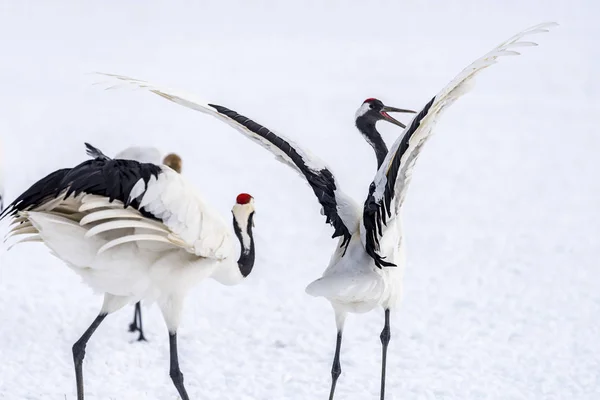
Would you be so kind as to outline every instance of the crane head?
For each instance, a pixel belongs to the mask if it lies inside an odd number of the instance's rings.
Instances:
[[[387,106],[380,100],[375,98],[367,98],[362,104],[357,111],[355,116],[356,120],[363,119],[373,123],[382,120],[392,123],[406,129],[406,125],[400,122],[389,115],[390,112],[407,113],[416,113],[415,111],[407,109],[403,109]]]
[[[245,225],[249,222],[249,218],[253,215],[255,210],[254,205],[254,198],[250,195],[246,193],[240,193],[236,199],[236,203],[233,207],[232,212],[235,219],[241,224]]]
[[[254,226],[254,219],[253,219],[255,211],[254,204],[254,198],[250,195],[246,193],[240,193],[236,199],[236,204],[232,207],[232,212],[234,219],[234,229],[238,237],[247,239],[251,237],[251,230]],[[248,248],[248,243],[246,243],[246,248]]]

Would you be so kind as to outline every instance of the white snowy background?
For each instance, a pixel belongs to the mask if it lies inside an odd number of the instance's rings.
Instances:
[[[354,112],[366,97],[377,97],[392,106],[419,108],[469,63],[521,29],[545,21],[558,21],[562,26],[534,38],[541,46],[523,49],[523,56],[506,58],[480,75],[475,89],[446,112],[417,165],[404,212],[408,256],[403,303],[393,317],[388,373],[388,400],[553,399],[600,400],[600,134],[595,121],[600,112],[600,3],[594,0],[412,1],[205,2],[201,1],[6,1],[0,2],[0,129],[6,196],[9,201],[46,173],[84,161],[84,140],[112,154],[129,145],[146,144],[182,154],[185,174],[226,218],[237,194],[246,191],[256,197],[257,262],[252,276],[240,286],[226,288],[212,281],[202,282],[188,298],[179,337],[181,367],[192,399],[327,399],[335,337],[334,323],[328,302],[305,295],[304,287],[323,272],[335,243],[310,189],[292,170],[221,122],[140,91],[102,91],[91,71],[119,73],[182,89],[239,111],[303,144],[328,162],[344,189],[362,203],[376,168],[375,156],[352,125]],[[71,347],[98,313],[102,301],[41,245],[22,245],[0,256],[0,399],[76,399]],[[137,343],[126,329],[134,311],[130,306],[109,317],[89,342],[84,368],[87,400],[177,399],[169,374],[167,332],[157,307],[144,307],[148,343]],[[350,317],[343,344],[342,369],[336,400],[378,399],[382,311]],[[390,144],[401,131],[383,124],[380,129]]]

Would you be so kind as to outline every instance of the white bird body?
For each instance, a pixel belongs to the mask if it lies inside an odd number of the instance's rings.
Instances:
[[[233,230],[239,241],[237,247],[223,218],[201,199],[194,188],[178,173],[169,167],[123,160],[112,160],[90,146],[96,157],[73,168],[56,171],[36,183],[18,198],[0,215],[0,219],[9,216],[13,225],[6,239],[16,240],[11,247],[22,242],[43,242],[55,256],[62,260],[96,292],[104,293],[104,303],[97,319],[73,348],[76,365],[79,400],[83,399],[83,382],[80,368],[86,342],[105,316],[128,304],[144,300],[158,302],[170,334],[171,346],[171,371],[174,382],[183,399],[187,399],[176,355],[176,332],[179,325],[183,301],[190,289],[204,279],[212,277],[227,285],[239,283],[251,272],[254,262],[254,244],[252,232],[254,210],[252,197],[241,193],[233,208]]]
[[[398,266],[391,268],[378,268],[372,258],[365,252],[363,243],[358,232],[353,235],[346,250],[341,246],[337,246],[328,266],[325,270],[322,277],[309,284],[306,289],[307,294],[317,297],[324,297],[330,301],[337,313],[363,313],[368,312],[381,305],[385,308],[395,305],[402,292],[402,281],[405,265],[405,257],[402,236],[400,218],[396,218],[388,225],[388,229],[381,239],[380,248],[381,253],[388,255],[386,259]]]
[[[548,31],[556,23],[548,23],[535,26],[518,33],[469,65],[425,105],[406,128],[387,153],[382,152],[381,136],[364,136],[375,150],[378,160],[378,170],[371,184],[362,211],[341,191],[332,173],[323,162],[295,143],[242,115],[224,106],[209,103],[182,92],[164,88],[147,82],[123,76],[106,74],[124,83],[145,89],[175,103],[212,116],[222,120],[252,140],[273,153],[278,159],[298,171],[308,182],[322,206],[322,213],[335,230],[334,237],[340,237],[340,247],[336,249],[322,277],[311,283],[306,290],[309,295],[326,297],[334,307],[338,333],[332,376],[330,399],[333,399],[336,382],[340,372],[339,356],[343,326],[347,312],[360,313],[369,311],[379,305],[385,309],[385,324],[381,336],[383,348],[382,366],[381,399],[384,400],[386,354],[390,338],[389,313],[401,296],[405,261],[404,241],[400,214],[411,178],[414,165],[442,112],[473,87],[475,75],[497,62],[499,57],[517,55],[515,48],[533,46],[537,44],[520,40],[525,36]],[[363,136],[366,131],[358,126],[373,128],[376,121],[362,118],[376,111],[389,120],[386,111],[393,111],[377,99],[367,99],[356,113],[356,123]]]
[[[116,155],[115,159],[133,160],[142,163],[150,163],[156,165],[162,164],[170,168],[174,171],[181,173],[182,162],[180,157],[176,154],[172,153],[162,158],[161,152],[157,148],[149,146],[133,146],[123,150]],[[160,226],[152,226],[147,223],[134,220],[129,220],[125,221],[117,221],[94,228],[85,235],[89,236],[112,229],[119,229],[129,228],[134,230],[135,237],[139,238],[145,233],[141,232],[139,228],[150,229],[154,231],[161,230]],[[141,301],[137,301],[135,307],[133,322],[129,324],[129,332],[140,332],[137,341],[146,341],[143,328],[142,317]],[[138,248],[151,252],[164,251],[168,249],[167,245],[161,245],[157,242],[148,243],[143,241],[137,241]],[[111,208],[119,207],[107,202],[106,199],[101,198],[96,200],[86,202],[83,208],[87,210],[97,207],[106,207],[108,203]],[[98,149],[86,143],[87,154],[94,158],[109,160],[110,158],[105,155]],[[104,210],[94,214],[96,219],[103,214],[117,212],[114,210]],[[134,188],[134,191],[140,192],[143,188],[143,184],[142,186]],[[182,232],[174,227],[174,231],[179,234]],[[118,211],[122,214],[127,215],[127,211]],[[146,205],[149,209],[152,205]],[[173,178],[172,182],[178,181]],[[133,193],[137,196],[140,193]],[[200,195],[196,197],[200,200]],[[161,174],[160,179],[164,178]],[[190,191],[194,188],[188,188]],[[158,212],[153,209],[152,212]],[[219,215],[215,213],[212,215]]]
[[[42,211],[30,211],[22,213],[31,223],[46,246],[59,258],[67,263],[94,291],[128,298],[124,304],[141,300],[160,301],[176,293],[185,294],[187,290],[201,280],[212,276],[216,269],[224,268],[229,272],[237,271],[237,275],[221,271],[217,274],[218,280],[233,284],[242,280],[236,261],[231,259],[235,248],[229,229],[220,215],[203,202],[181,175],[164,166],[158,179],[150,181],[140,203],[147,211],[166,222],[158,223],[153,219],[149,219],[133,208],[124,208],[122,202],[116,200],[109,206],[105,198],[94,195],[81,195],[51,204]],[[93,234],[99,228],[108,230]]]

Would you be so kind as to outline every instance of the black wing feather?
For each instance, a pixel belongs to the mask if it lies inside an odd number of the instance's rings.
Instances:
[[[20,211],[29,209],[37,205],[43,204],[58,197],[61,192],[58,188],[61,181],[71,169],[68,168],[66,169],[61,169],[53,172],[44,178],[35,183],[26,191],[18,197],[10,204],[6,208],[0,215],[0,220],[9,215],[13,215]]]
[[[401,166],[402,157],[409,148],[409,141],[419,127],[422,121],[428,113],[435,100],[435,96],[425,106],[413,119],[412,123],[407,129],[393,158],[386,174],[387,180],[383,198],[379,202],[375,199],[374,194],[376,187],[375,182],[371,183],[368,195],[364,205],[363,216],[363,222],[366,234],[366,238],[365,250],[374,260],[377,267],[393,267],[397,265],[383,260],[385,257],[378,254],[380,242],[378,241],[383,234],[383,225],[387,225],[387,218],[391,217],[391,205],[395,190],[396,179]]]
[[[12,216],[19,212],[32,209],[58,197],[64,193],[65,199],[72,195],[78,195],[82,193],[98,195],[107,198],[111,201],[118,200],[124,203],[125,207],[129,205],[137,209],[147,218],[158,219],[151,214],[139,207],[141,196],[135,199],[130,199],[131,192],[136,183],[142,178],[146,186],[153,175],[156,179],[162,171],[160,167],[156,165],[129,160],[113,160],[106,157],[99,157],[84,162],[73,168],[62,169],[54,172],[43,178],[34,184],[7,207],[0,216],[0,220],[8,215]]]
[[[334,233],[332,237],[343,237],[342,246],[348,246],[351,235],[338,213],[335,195],[336,186],[334,177],[330,170],[326,168],[316,171],[308,167],[300,154],[285,140],[278,136],[267,128],[240,114],[225,107],[212,104],[208,104],[219,113],[235,121],[254,133],[267,140],[286,154],[290,158],[307,180],[323,209],[326,217],[326,222],[330,224],[334,227]]]
[[[110,157],[106,156],[103,152],[94,146],[86,142],[85,141],[86,150],[86,154],[91,157],[97,159],[110,160]]]

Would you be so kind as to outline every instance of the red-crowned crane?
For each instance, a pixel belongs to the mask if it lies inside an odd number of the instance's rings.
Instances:
[[[182,161],[180,156],[175,153],[170,153],[163,157],[159,149],[151,146],[132,146],[123,150],[116,155],[114,159],[121,159],[132,160],[144,163],[149,163],[157,165],[166,165],[176,172],[181,173],[182,167]],[[133,322],[129,324],[129,332],[139,332],[138,341],[146,341],[143,330],[142,317],[141,302],[137,302],[135,305]],[[110,159],[104,153],[90,144],[86,143],[86,151],[88,155],[94,158],[103,158]]]
[[[106,316],[128,304],[144,299],[158,302],[169,332],[170,358],[170,376],[182,399],[189,400],[178,363],[177,334],[184,299],[191,288],[202,280],[211,277],[227,285],[238,283],[250,274],[254,266],[255,250],[253,235],[254,198],[246,193],[239,194],[233,207],[233,233],[228,227],[224,219],[212,209],[182,176],[167,166],[98,156],[74,167],[57,170],[35,183],[6,208],[0,219],[10,218],[12,226],[8,236],[17,239],[15,244],[26,241],[41,241],[60,259],[83,278],[84,282],[96,291],[105,293],[101,312],[73,347],[78,400],[84,400],[82,364],[87,342]]]
[[[128,84],[143,88],[180,105],[217,117],[276,155],[278,159],[296,169],[309,183],[322,207],[322,212],[335,231],[333,237],[340,237],[339,242],[322,277],[311,283],[306,290],[309,295],[326,297],[334,308],[337,330],[336,348],[331,372],[332,378],[329,399],[333,399],[337,380],[341,372],[340,353],[344,323],[347,313],[365,313],[380,305],[384,311],[384,327],[380,336],[382,344],[382,362],[380,398],[384,400],[387,350],[390,339],[390,310],[397,305],[401,293],[405,259],[404,242],[400,214],[415,163],[436,122],[444,110],[473,86],[475,76],[484,69],[496,63],[500,56],[519,55],[515,48],[537,45],[532,42],[520,40],[525,36],[546,31],[556,23],[545,23],[527,29],[515,35],[469,65],[422,108],[383,158],[378,155],[379,168],[370,186],[362,209],[350,198],[342,192],[331,171],[324,163],[293,142],[244,116],[224,106],[208,103],[183,93],[163,88],[147,82],[119,75],[104,74]],[[379,102],[366,100],[359,109],[356,116],[380,109]]]

